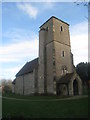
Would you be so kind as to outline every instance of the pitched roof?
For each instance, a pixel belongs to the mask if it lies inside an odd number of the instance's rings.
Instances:
[[[51,19],[54,18],[68,25],[69,27],[69,24],[60,19],[56,18],[58,17],[53,16],[51,17],[44,23],[38,28],[40,28],[45,24]]]
[[[67,73],[67,74],[63,76],[57,80],[57,83],[63,83],[61,84],[66,83],[67,84],[71,79],[74,73]]]
[[[16,75],[16,77],[29,73],[33,72],[33,69],[37,67],[38,63],[38,58],[35,59],[31,61],[26,63]]]

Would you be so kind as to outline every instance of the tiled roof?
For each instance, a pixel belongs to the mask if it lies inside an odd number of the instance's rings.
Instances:
[[[61,84],[66,83],[67,84],[71,79],[74,73],[67,73],[67,74],[63,76],[59,79],[58,78],[57,83],[63,83]]]
[[[25,74],[33,72],[33,70],[36,66],[37,68],[38,62],[38,58],[35,59],[31,61],[26,63],[16,75],[16,77],[21,76]]]

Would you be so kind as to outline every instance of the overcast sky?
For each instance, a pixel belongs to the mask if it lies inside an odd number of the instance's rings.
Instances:
[[[52,16],[55,16],[64,21],[70,24],[70,29],[69,27],[70,34],[71,50],[74,56],[74,65],[76,65],[81,62],[87,62],[88,60],[88,21],[86,17],[88,16],[88,9],[82,5],[78,6],[75,3],[71,2],[23,2],[3,2],[2,5],[2,14],[0,11],[0,15],[2,15],[2,43],[0,40],[0,63],[1,67],[0,72],[0,78],[10,79],[14,79],[16,74],[26,62],[38,57],[38,53],[39,47],[38,48],[39,39],[38,35],[39,27],[48,19]],[[1,3],[0,5],[1,7]],[[0,36],[1,38],[1,34]]]

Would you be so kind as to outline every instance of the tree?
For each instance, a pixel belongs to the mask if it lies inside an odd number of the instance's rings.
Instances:
[[[7,80],[6,79],[2,79],[1,82],[1,83],[3,87],[3,91],[4,93],[8,93],[12,91],[12,80],[11,79]]]
[[[82,5],[86,7],[88,7],[90,5],[90,1],[88,2],[85,0],[77,0],[74,2],[77,6]]]
[[[90,1],[87,2],[87,0],[76,0],[74,3],[78,6],[82,5],[88,9],[88,16],[86,16],[87,20],[90,21],[90,14],[89,16],[90,12]]]
[[[80,63],[76,66],[76,71],[78,75],[79,75],[82,80],[83,85],[88,85],[88,83],[90,79],[90,63],[88,62],[89,63],[85,62],[87,63],[82,62]]]

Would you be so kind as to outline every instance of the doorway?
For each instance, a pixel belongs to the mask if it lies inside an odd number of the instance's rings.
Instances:
[[[56,89],[57,95],[60,95],[61,93],[60,88],[60,84],[58,82],[56,85]]]
[[[73,95],[78,95],[78,83],[76,79],[75,79],[73,83]]]

